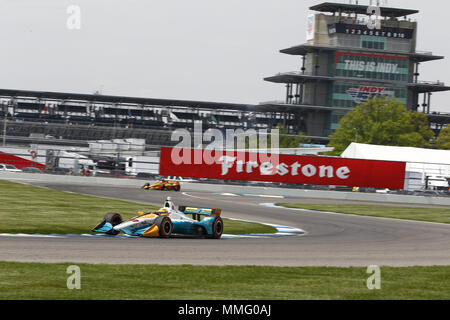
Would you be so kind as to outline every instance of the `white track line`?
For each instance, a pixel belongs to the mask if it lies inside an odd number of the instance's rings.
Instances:
[[[431,224],[445,226],[450,228],[450,224],[446,223],[432,222],[426,221],[412,220],[395,218],[383,217],[372,216],[344,213],[324,211],[306,209],[296,208],[291,208],[282,206],[278,206],[274,203],[260,203],[260,205],[268,207],[271,207],[281,209],[299,211],[310,213],[322,213],[336,215],[347,216],[351,216],[355,217],[375,219],[390,220],[405,222],[421,224]]]
[[[214,194],[224,196],[243,197],[252,197],[271,198],[277,198],[282,199],[286,198],[284,196],[272,195],[251,194],[247,194],[229,193],[216,193]]]

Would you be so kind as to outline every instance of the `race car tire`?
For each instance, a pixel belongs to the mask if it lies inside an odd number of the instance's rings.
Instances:
[[[162,238],[168,238],[171,236],[173,228],[173,226],[172,222],[170,218],[166,216],[162,216],[164,217],[158,217],[155,222],[155,225],[158,227],[159,231],[159,236]]]
[[[175,191],[177,191],[177,192],[181,190],[181,187],[179,185],[175,187]]]
[[[212,234],[207,237],[213,239],[218,239],[222,236],[224,228],[223,225],[223,221],[221,217],[219,216],[215,218],[212,228],[213,232]]]
[[[109,212],[111,213],[107,213],[104,217],[104,221],[111,223],[112,226],[114,226],[118,225],[124,221],[119,213]],[[120,233],[120,231],[112,230],[107,233],[107,234],[116,235]]]

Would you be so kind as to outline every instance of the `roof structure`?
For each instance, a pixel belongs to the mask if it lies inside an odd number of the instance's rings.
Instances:
[[[310,73],[294,72],[288,72],[284,73],[280,73],[274,76],[268,77],[263,80],[275,83],[303,83],[309,81],[322,81],[329,82],[339,80],[346,80],[349,78],[343,77],[320,75],[315,75]],[[407,86],[415,90],[420,93],[450,91],[450,87],[439,81],[420,81],[416,82],[406,83]],[[363,82],[398,85],[398,81],[388,80],[384,80],[366,79],[362,78],[358,81]]]
[[[118,96],[87,94],[69,93],[36,91],[32,91],[5,89],[0,89],[0,98],[2,97],[11,98],[9,97],[23,98],[38,99],[52,101],[75,101],[108,104],[121,104],[144,105],[168,107],[173,106],[180,107],[195,108],[236,110],[243,111],[252,111],[257,109],[256,105],[213,102],[183,100],[163,99],[134,97]]]
[[[281,53],[292,55],[301,55],[303,56],[309,53],[319,51],[354,51],[367,52],[367,50],[349,47],[330,46],[322,45],[301,44],[296,46],[280,50],[280,54]],[[398,51],[392,51],[371,49],[371,52],[375,53],[379,53],[385,55],[396,54],[404,56],[408,56],[412,61],[420,62],[424,62],[436,60],[440,60],[444,59],[444,56],[435,55],[431,52],[425,52],[417,51],[413,53],[409,53]]]
[[[368,5],[363,5],[340,3],[325,2],[311,7],[310,6],[310,10],[321,12],[334,13],[339,12],[346,13],[367,14]],[[407,9],[381,7],[381,16],[394,17],[402,17],[410,15],[419,13],[419,10]]]

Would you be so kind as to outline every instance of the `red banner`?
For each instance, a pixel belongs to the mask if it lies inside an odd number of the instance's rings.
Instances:
[[[13,165],[18,169],[22,169],[25,167],[35,167],[41,170],[45,170],[45,165],[41,164],[37,162],[28,160],[14,155],[5,153],[0,151],[0,163]]]
[[[215,151],[196,149],[161,148],[160,175],[230,180],[257,181],[302,184],[348,186],[399,189],[403,189],[404,185],[406,162],[400,162],[348,159],[331,157],[284,155],[238,152]]]

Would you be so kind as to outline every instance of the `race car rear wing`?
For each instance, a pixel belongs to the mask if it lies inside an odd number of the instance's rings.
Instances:
[[[216,208],[212,209],[208,208],[197,208],[193,207],[179,206],[179,211],[180,211],[186,214],[202,215],[209,216],[220,216],[221,212],[221,209]]]

